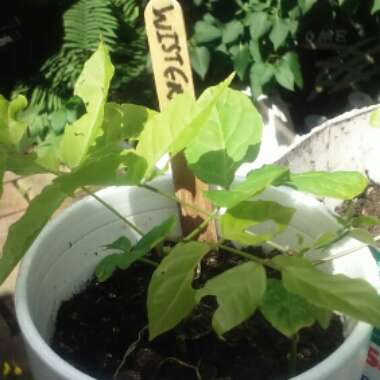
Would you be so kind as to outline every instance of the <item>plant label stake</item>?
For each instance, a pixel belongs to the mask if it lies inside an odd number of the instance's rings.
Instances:
[[[175,96],[185,91],[189,92],[195,97],[190,60],[187,45],[187,41],[182,9],[177,0],[150,0],[145,10],[145,20],[151,57],[159,103],[161,109]],[[171,162],[177,197],[184,202],[194,204],[211,213],[212,205],[203,197],[203,191],[209,189],[207,185],[195,178],[187,166],[185,156],[181,153],[172,158]],[[191,232],[204,220],[204,216],[190,208],[182,206],[180,208],[182,229],[185,236]],[[217,237],[215,225],[212,221],[199,237],[199,240],[216,241]]]

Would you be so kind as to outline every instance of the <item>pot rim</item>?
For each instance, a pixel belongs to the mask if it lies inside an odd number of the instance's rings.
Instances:
[[[45,237],[50,235],[51,231],[69,219],[72,213],[83,207],[96,201],[89,197],[85,197],[69,207],[47,224],[29,249],[22,261],[18,275],[15,294],[15,306],[17,319],[24,338],[32,350],[39,353],[39,357],[46,365],[58,373],[64,373],[74,379],[91,380],[95,380],[94,378],[77,369],[60,357],[40,335],[35,325],[31,316],[27,299],[27,288],[28,278],[31,272],[29,269],[39,252],[37,248],[40,241],[45,239]],[[327,363],[339,362],[343,363],[350,358],[351,351],[351,347],[358,345],[364,341],[370,334],[373,328],[369,324],[362,322],[357,322],[351,333],[335,351],[317,365],[295,377],[290,380],[302,380],[313,379],[315,374],[321,374]],[[109,187],[97,192],[98,195],[106,196],[121,188]],[[160,178],[158,182],[163,181],[167,181],[168,175]],[[29,342],[33,342],[32,346]],[[135,187],[128,187],[132,189]]]

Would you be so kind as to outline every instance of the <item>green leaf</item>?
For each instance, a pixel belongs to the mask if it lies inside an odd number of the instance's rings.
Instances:
[[[298,3],[302,10],[303,14],[305,14],[316,4],[317,0],[298,0]]]
[[[107,103],[105,106],[105,113],[102,127],[103,131],[103,135],[96,140],[96,147],[103,146],[128,139],[134,139],[138,138],[146,123],[158,113],[146,107],[133,104],[125,104]]]
[[[209,69],[210,63],[210,58],[211,60],[209,49],[205,47],[201,46],[201,47],[196,46],[196,47],[191,48],[190,53],[192,66],[195,71],[200,77],[203,81]]]
[[[261,168],[251,171],[247,176],[246,180],[233,186],[230,190],[209,191],[205,193],[206,197],[212,201],[215,206],[231,208],[235,206],[239,203],[248,199],[256,195],[264,190],[269,186],[275,182],[281,181],[283,179],[287,179],[289,175],[289,170],[285,167],[274,165],[266,165]]]
[[[280,60],[275,73],[275,77],[278,83],[283,87],[289,90],[293,91],[294,89],[294,84],[295,80],[294,75],[292,71],[288,62],[284,60]]]
[[[218,307],[213,316],[212,321],[213,328],[218,335],[221,336],[246,320],[253,314],[260,303],[266,288],[266,272],[262,265],[251,262],[247,262],[226,271],[208,281],[204,287],[196,292],[196,298],[198,303],[205,296],[209,295],[217,297]]]
[[[132,245],[129,239],[125,236],[122,236],[116,240],[112,243],[107,245],[106,246],[107,249],[111,249],[118,250],[124,252],[129,252],[132,246]]]
[[[326,172],[316,171],[314,172],[307,172],[299,174],[291,174],[289,185],[299,190],[317,195],[347,200],[351,199],[359,195],[364,191],[368,184],[367,177],[358,172],[339,171],[333,172]]]
[[[241,22],[236,20],[227,23],[224,27],[222,37],[222,41],[224,44],[228,44],[233,42],[237,40],[243,33],[244,32],[244,28]]]
[[[288,22],[282,19],[277,19],[274,24],[273,28],[270,34],[269,33],[269,38],[272,42],[275,50],[279,50],[277,49],[284,44],[290,31]]]
[[[19,95],[14,99],[9,102],[2,96],[0,94],[0,143],[8,146],[12,146],[18,147],[27,130],[27,124],[24,122],[17,119],[19,113],[27,107],[27,101],[25,97],[21,95]]]
[[[250,63],[250,51],[248,45],[243,45],[239,47],[239,51],[238,52],[234,58],[233,62],[234,64],[234,69],[237,74],[241,80],[244,80],[245,75],[248,67]]]
[[[168,152],[174,155],[183,150],[204,126],[210,117],[215,105],[219,98],[226,90],[232,79],[232,75],[229,78],[217,86],[207,89],[196,102],[195,102],[190,94],[186,93],[178,95],[165,107],[163,111],[148,121],[140,136],[139,142],[136,148],[136,154],[146,160],[147,168],[145,176],[146,179],[150,178],[155,169],[156,163]]]
[[[195,269],[201,260],[209,250],[209,245],[199,242],[190,242],[188,243],[179,243],[174,248],[162,261],[159,266],[155,271],[149,285],[147,302],[150,340],[167,331],[174,327],[188,315],[196,304],[195,298],[196,290],[192,288],[192,283]]]
[[[377,13],[380,9],[380,0],[373,0],[373,4],[371,10],[371,14],[373,14]]]
[[[262,122],[259,114],[248,97],[238,91],[227,89],[218,100],[209,119],[203,126],[196,138],[192,140],[186,149],[185,153],[189,166],[194,174],[199,178],[208,183],[216,184],[227,187],[233,180],[235,172],[243,162],[252,162],[257,156],[261,139],[262,129]]]
[[[267,201],[253,201],[255,202],[244,201],[239,204],[224,214],[221,219],[221,234],[224,239],[228,240],[232,240],[244,245],[256,245],[271,239],[286,228],[290,221],[295,211],[294,209],[285,207],[275,202]],[[276,226],[276,230],[259,235],[247,230],[249,228],[269,220],[272,220]]]
[[[279,265],[282,272],[282,280],[286,289],[290,292],[304,298],[310,303],[321,308],[340,312],[355,319],[364,321],[377,327],[380,327],[380,297],[375,288],[362,279],[353,279],[341,274],[337,275],[328,274],[317,270],[312,264],[303,259],[293,257],[292,260],[282,260]],[[274,260],[277,266],[278,261]]]
[[[45,188],[39,195],[32,200],[24,215],[14,224],[9,228],[8,235],[0,260],[0,284],[3,283],[8,276],[19,262],[54,212],[61,204],[67,195],[54,183]]]
[[[267,290],[260,306],[260,310],[264,316],[271,324],[277,330],[284,335],[290,338],[299,332],[302,328],[310,326],[315,323],[314,309],[304,298],[288,292],[281,282],[280,280],[270,279],[267,284]]]
[[[222,30],[215,26],[207,22],[203,21],[198,21],[195,25],[195,32],[194,36],[195,40],[199,43],[205,43],[213,41],[222,37]]]
[[[249,50],[254,62],[262,62],[263,60],[259,44],[253,41],[252,40],[249,44]]]
[[[42,167],[54,172],[59,172],[60,160],[58,156],[59,151],[59,147],[62,140],[62,135],[58,136],[52,133],[45,138],[42,144],[38,145],[36,152],[37,156],[36,163]]]
[[[378,248],[378,245],[371,234],[366,230],[358,228],[354,228],[350,230],[349,235],[359,241],[375,248]]]
[[[98,265],[96,269],[97,280],[101,282],[108,280],[117,268],[124,270],[129,268],[134,263],[145,256],[147,254],[160,243],[165,240],[175,224],[176,220],[175,217],[171,217],[152,229],[140,239],[136,245],[131,250],[131,243],[126,237],[122,237],[106,247],[112,249],[121,250],[123,254],[115,254],[105,257]]]
[[[369,226],[375,226],[380,224],[380,219],[374,216],[370,216],[363,215],[356,217],[352,218],[352,224],[354,227]]]
[[[176,219],[173,215],[163,222],[149,231],[149,232],[142,237],[134,247],[131,254],[141,257],[148,253],[152,249],[165,240],[172,230],[176,222]]]
[[[377,108],[371,115],[370,120],[370,124],[374,127],[380,128],[380,108]],[[380,0],[379,1],[380,3]]]
[[[96,139],[102,134],[102,127],[104,115],[104,107],[107,99],[109,87],[114,71],[108,51],[103,42],[101,42],[97,50],[85,64],[82,72],[77,81],[75,87],[74,94],[82,99],[86,106],[86,113],[80,118],[72,124],[66,127],[61,147],[61,155],[64,162],[70,167],[76,167],[83,161],[90,147],[94,144]]]
[[[293,52],[288,52],[282,57],[283,61],[287,63],[286,64],[287,68],[292,72],[292,74],[294,81],[299,88],[303,88],[303,80],[300,63],[299,64],[299,59],[297,54]]]
[[[249,18],[250,28],[250,34],[253,40],[257,41],[264,35],[269,31],[272,25],[271,21],[270,21],[268,13],[264,12],[257,12],[250,14]]]
[[[38,164],[38,158],[34,153],[29,154],[25,154],[19,153],[13,151],[9,151],[7,155],[7,169],[18,175],[25,176],[42,173],[46,173],[47,169]]]
[[[275,71],[274,67],[271,64],[262,62],[256,62],[251,66],[250,75],[250,81],[253,95],[257,98],[258,96],[263,94],[263,86],[269,82],[273,78]]]

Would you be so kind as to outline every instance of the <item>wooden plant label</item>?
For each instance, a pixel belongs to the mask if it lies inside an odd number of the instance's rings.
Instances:
[[[194,90],[191,65],[187,45],[187,40],[182,10],[177,0],[150,0],[145,10],[145,21],[151,57],[159,103],[161,110],[175,96],[186,91],[194,95]],[[203,191],[208,190],[208,186],[195,178],[187,166],[184,154],[179,154],[171,159],[174,182],[177,197],[187,203],[195,204],[208,212],[212,212],[212,205],[203,197]],[[195,211],[191,208],[181,207],[181,224],[184,235],[188,234],[204,220],[205,216]],[[210,223],[208,227],[200,236],[199,240],[216,241],[217,237],[214,223]]]

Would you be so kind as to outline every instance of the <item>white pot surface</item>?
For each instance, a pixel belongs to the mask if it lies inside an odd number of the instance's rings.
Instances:
[[[85,198],[69,208],[47,225],[30,249],[22,263],[16,290],[16,313],[25,341],[30,363],[35,380],[92,380],[94,379],[77,370],[55,354],[48,344],[53,332],[56,315],[61,302],[69,298],[84,285],[93,274],[95,266],[105,254],[104,245],[109,243],[125,234],[132,240],[136,240],[136,234],[128,229],[111,213],[92,198]],[[358,380],[365,361],[371,329],[367,324],[359,322],[355,326],[342,346],[321,363],[293,380]],[[108,188],[97,194],[142,228],[147,231],[174,213],[178,215],[176,204],[146,190],[133,188]],[[277,188],[266,191],[262,198],[275,200],[287,206],[291,206],[297,209],[289,229],[279,237],[278,241],[287,241],[290,245],[297,241],[296,235],[301,231],[307,240],[337,226],[335,221],[316,200],[295,192],[290,189]],[[339,273],[344,273],[350,276],[364,278],[378,286],[377,272],[373,258],[367,248],[362,248],[354,254],[335,260],[333,266],[324,269]],[[154,185],[165,191],[172,191],[171,179],[164,177],[155,181]],[[331,253],[357,245],[358,241],[347,239],[333,248]],[[178,225],[175,234],[181,234]]]

